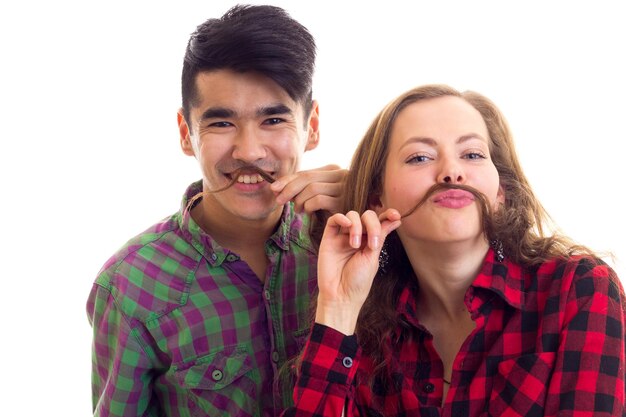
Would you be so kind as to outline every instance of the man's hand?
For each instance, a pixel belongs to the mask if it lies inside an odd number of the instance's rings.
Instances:
[[[325,210],[335,213],[339,212],[342,208],[342,190],[344,181],[348,171],[336,165],[329,165],[312,170],[302,171],[282,177],[270,185],[270,187],[276,195],[276,200],[278,204],[284,204],[293,199],[296,212],[303,212],[311,213],[318,210]]]

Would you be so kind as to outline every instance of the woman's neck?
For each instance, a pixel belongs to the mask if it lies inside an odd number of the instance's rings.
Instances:
[[[418,279],[420,288],[418,301],[420,312],[425,315],[443,318],[445,317],[452,322],[466,319],[467,311],[464,301],[466,292],[480,270],[489,247],[487,241],[482,238],[478,241],[469,243],[451,243],[439,244],[430,242],[422,244],[404,245],[414,271]]]

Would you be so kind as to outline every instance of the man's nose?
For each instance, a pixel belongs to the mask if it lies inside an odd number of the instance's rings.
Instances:
[[[260,138],[261,137],[250,128],[241,128],[235,138],[233,146],[233,158],[245,161],[256,161],[265,157],[266,155],[266,150],[264,144]]]

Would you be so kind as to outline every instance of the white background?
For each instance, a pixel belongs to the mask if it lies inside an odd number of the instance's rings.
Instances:
[[[199,176],[195,160],[181,155],[175,118],[180,102],[180,69],[188,36],[205,18],[221,16],[234,2],[206,0],[197,2],[111,1],[4,2],[0,9],[0,148],[1,213],[3,222],[0,310],[2,363],[0,415],[41,415],[84,416],[90,414],[90,331],[84,306],[93,280],[104,261],[128,239],[177,209],[184,188]],[[598,251],[612,251],[618,259],[611,261],[623,280],[626,276],[626,230],[622,205],[624,191],[626,66],[624,59],[626,26],[617,2],[461,1],[292,2],[276,1],[312,31],[319,48],[313,95],[320,101],[322,138],[319,148],[305,156],[304,169],[333,162],[347,167],[356,144],[379,109],[398,94],[420,84],[438,82],[483,93],[496,102],[507,117],[514,132],[522,164],[538,196],[566,234]]]

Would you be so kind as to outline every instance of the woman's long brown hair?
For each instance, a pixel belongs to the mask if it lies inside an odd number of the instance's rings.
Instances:
[[[411,103],[446,96],[453,96],[462,98],[479,111],[486,123],[490,138],[490,155],[499,175],[500,183],[505,192],[505,202],[495,213],[491,213],[485,199],[479,199],[483,218],[483,229],[489,241],[496,239],[500,241],[507,258],[523,266],[533,266],[555,257],[566,258],[575,253],[593,254],[590,250],[575,243],[565,236],[557,233],[547,213],[534,194],[521,168],[507,122],[496,106],[489,99],[475,92],[459,92],[445,85],[426,85],[406,92],[386,106],[373,121],[355,152],[345,184],[344,212],[354,210],[361,213],[371,207],[371,202],[382,194],[384,168],[387,158],[392,127],[399,113]],[[390,360],[393,343],[406,342],[411,336],[408,325],[401,319],[395,308],[402,290],[407,287],[417,290],[417,280],[397,233],[393,232],[385,241],[390,260],[384,271],[379,270],[369,295],[360,313],[356,331],[359,343],[375,365],[374,375],[383,376]],[[395,329],[401,329],[399,335]]]

